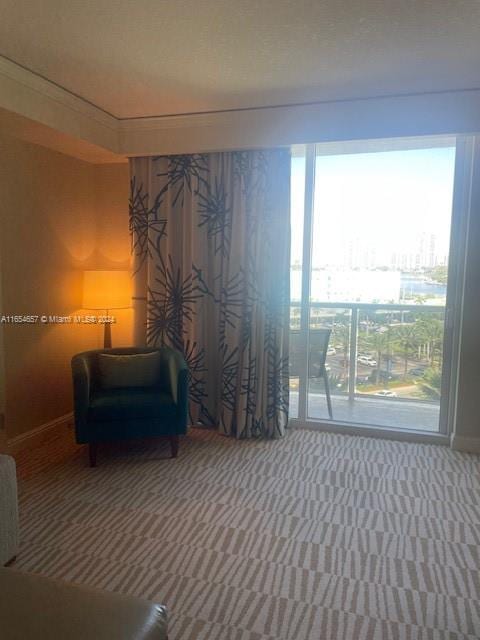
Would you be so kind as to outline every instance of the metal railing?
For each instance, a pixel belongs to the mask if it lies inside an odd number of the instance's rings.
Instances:
[[[408,323],[409,316],[413,313],[434,313],[441,314],[443,321],[448,309],[443,305],[406,304],[387,304],[339,302],[314,302],[304,305],[292,301],[290,310],[299,309],[298,320],[299,329],[291,325],[291,332],[299,337],[299,360],[303,361],[306,373],[308,369],[309,338],[315,334],[315,328],[312,324],[312,310],[318,309],[327,310],[349,311],[348,350],[348,399],[353,402],[357,395],[358,342],[361,312],[372,315],[377,314],[382,314],[394,316],[399,316],[400,320],[389,323],[389,329],[395,330],[395,328],[416,323],[416,319]],[[340,324],[335,317],[341,314],[326,315],[318,329],[323,327],[334,328]],[[305,391],[306,379],[304,383],[300,383],[300,394]],[[385,321],[378,321],[379,326],[385,326]],[[302,316],[307,313],[307,320]],[[377,330],[372,325],[372,331]],[[308,376],[298,376],[302,379]],[[399,401],[403,398],[394,398]],[[377,363],[379,367],[381,363]]]

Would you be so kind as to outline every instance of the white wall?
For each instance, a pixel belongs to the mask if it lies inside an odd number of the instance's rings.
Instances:
[[[4,421],[5,403],[5,381],[4,358],[4,333],[3,324],[0,323],[0,453],[6,449],[6,442],[7,438]],[[1,276],[0,279],[0,317],[2,314],[2,289]],[[0,250],[0,275],[2,270],[2,256]]]
[[[39,314],[68,315],[81,312],[82,271],[86,269],[127,268],[129,261],[128,222],[128,165],[98,167],[36,145],[29,144],[11,137],[0,135],[0,274],[4,314]],[[90,325],[31,324],[4,324],[4,344],[0,351],[4,355],[5,375],[5,421],[8,437],[12,438],[70,412],[72,408],[72,390],[70,360],[73,353],[102,345],[102,327]],[[112,331],[116,345],[131,344],[131,320],[125,311],[119,329],[115,325]]]
[[[470,210],[466,252],[464,300],[461,330],[460,358],[457,400],[456,425],[453,442],[456,447],[460,449],[480,452],[480,139],[476,140],[470,197]]]
[[[136,120],[124,122],[109,118],[70,95],[61,95],[49,87],[37,87],[38,79],[14,78],[9,74],[2,95],[9,103],[2,106],[51,127],[56,125],[65,133],[120,154],[143,155],[163,153],[180,153],[336,140],[452,133],[475,133],[480,131],[480,90],[324,103],[320,104]],[[47,281],[55,282],[59,267],[67,271],[83,265],[108,266],[127,264],[128,228],[126,201],[128,190],[128,169],[126,165],[98,168],[36,146],[18,142],[7,144],[7,153],[0,153],[1,221],[0,251],[5,302],[11,303],[13,294],[28,309],[25,298],[32,302],[42,299],[39,293]],[[478,399],[480,384],[480,168],[476,162],[469,239],[458,392],[456,438],[480,439]],[[62,371],[55,380],[62,379],[59,406],[50,405],[33,417],[30,412],[16,420],[11,433],[18,433],[70,407],[69,391],[64,383],[66,371],[63,360]],[[70,254],[61,235],[76,241],[83,236],[84,248],[91,242],[90,231],[95,237],[93,254],[79,260]],[[6,329],[7,353],[12,335],[21,335]],[[16,381],[21,385],[25,371],[20,368]],[[11,376],[11,355],[7,360],[7,376]],[[68,144],[69,153],[75,153],[73,139]],[[76,285],[67,289],[66,295],[71,297]],[[120,340],[127,342],[129,337],[120,333]],[[20,346],[20,352],[28,353],[28,348]],[[98,343],[102,338],[96,334],[94,340]],[[70,203],[75,213],[68,212]],[[59,310],[57,302],[51,307]]]

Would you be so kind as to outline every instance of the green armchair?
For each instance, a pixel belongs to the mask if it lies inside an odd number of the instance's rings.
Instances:
[[[179,352],[167,347],[157,348],[139,348],[129,347],[87,351],[76,355],[72,359],[74,407],[76,441],[80,444],[89,443],[90,466],[96,466],[97,443],[104,441],[161,436],[168,437],[170,441],[172,458],[178,455],[179,435],[186,434],[188,409],[188,372],[186,363]]]

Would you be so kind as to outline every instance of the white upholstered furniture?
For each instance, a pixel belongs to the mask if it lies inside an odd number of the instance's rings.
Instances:
[[[167,640],[167,616],[165,606],[144,600],[119,594],[101,591],[84,586],[69,584],[65,582],[20,572],[12,568],[0,568],[0,639],[5,640]]]
[[[0,566],[5,565],[17,555],[19,540],[17,490],[16,467],[14,459],[6,455],[0,455]]]

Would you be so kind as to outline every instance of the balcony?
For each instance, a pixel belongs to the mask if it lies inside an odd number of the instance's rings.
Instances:
[[[302,329],[300,304],[291,304],[290,386],[291,400],[291,417],[311,421],[329,421],[323,378],[313,377],[314,368],[307,361],[318,357],[318,341],[319,329],[330,328],[331,334],[326,362],[326,368],[330,387],[334,421],[341,422],[438,433],[439,427],[445,308],[441,306],[394,304],[333,303],[311,303],[307,311],[308,323],[304,320]]]

